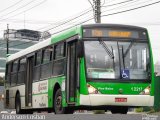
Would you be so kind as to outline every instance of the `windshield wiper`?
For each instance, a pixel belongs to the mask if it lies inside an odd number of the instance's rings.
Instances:
[[[112,50],[111,52],[110,50],[106,44],[103,40],[99,40],[99,42],[103,47],[107,53],[110,57],[112,59],[114,59],[114,55]]]
[[[134,42],[131,42],[123,55],[123,58],[125,58],[132,46]]]

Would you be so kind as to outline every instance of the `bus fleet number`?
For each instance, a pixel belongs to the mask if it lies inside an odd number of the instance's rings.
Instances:
[[[132,87],[131,89],[132,91],[139,92],[143,90],[143,88],[141,87]]]

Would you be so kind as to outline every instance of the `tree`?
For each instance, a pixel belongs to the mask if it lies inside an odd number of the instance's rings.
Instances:
[[[0,86],[4,86],[4,78],[0,76]]]

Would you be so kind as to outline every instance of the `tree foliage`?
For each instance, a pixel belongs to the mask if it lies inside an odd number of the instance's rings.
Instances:
[[[0,76],[0,86],[4,86],[4,78]]]

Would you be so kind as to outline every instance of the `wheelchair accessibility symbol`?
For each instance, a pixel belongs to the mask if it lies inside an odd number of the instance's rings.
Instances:
[[[130,78],[129,74],[129,70],[125,69],[121,71],[121,75],[123,79],[129,79]]]

